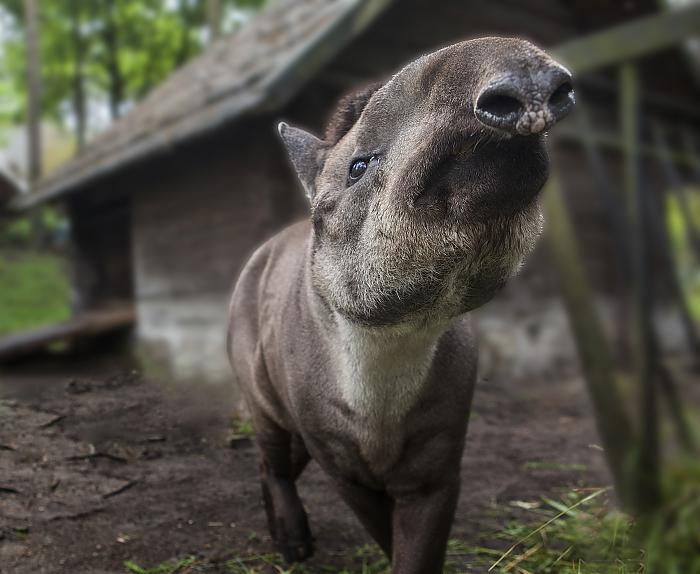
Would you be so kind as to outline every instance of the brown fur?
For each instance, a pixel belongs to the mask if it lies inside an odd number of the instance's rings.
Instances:
[[[335,145],[353,126],[359,118],[362,112],[373,94],[381,87],[382,83],[373,83],[348,94],[339,101],[333,114],[330,118],[326,127],[324,138],[325,142],[330,145]]]
[[[294,483],[311,456],[334,480],[341,495],[390,558],[394,574],[435,574],[440,573],[459,489],[459,468],[476,371],[476,348],[467,312],[491,298],[514,272],[533,245],[541,227],[537,195],[547,176],[547,159],[541,135],[519,136],[523,123],[513,116],[495,126],[488,113],[477,119],[476,102],[484,92],[509,80],[526,94],[553,91],[542,79],[566,72],[533,45],[515,39],[489,38],[453,45],[411,63],[382,86],[344,101],[329,127],[325,141],[282,123],[280,133],[311,203],[311,220],[290,227],[259,248],[243,270],[232,298],[229,350],[234,373],[248,406],[262,458],[261,475],[270,531],[287,560],[302,560],[312,553],[312,537]],[[366,162],[365,174],[353,180],[349,169],[359,158]],[[548,112],[546,97],[540,107]]]

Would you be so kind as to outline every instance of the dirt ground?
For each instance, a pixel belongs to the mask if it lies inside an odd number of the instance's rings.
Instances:
[[[191,386],[144,379],[139,373],[114,366],[86,367],[88,361],[57,368],[33,368],[0,376],[0,570],[3,574],[46,573],[124,573],[127,559],[148,568],[171,559],[194,554],[206,572],[225,572],[223,562],[231,557],[271,552],[259,494],[255,446],[248,440],[239,440],[231,447],[228,439],[232,397],[231,389],[205,385]],[[463,486],[452,537],[473,544],[493,543],[493,534],[521,512],[513,502],[535,500],[573,486],[596,486],[609,483],[582,381],[574,376],[562,379],[553,377],[524,380],[479,380],[462,468]],[[321,470],[312,463],[299,481],[316,540],[317,555],[307,563],[306,572],[358,571],[357,548],[370,540],[337,496]]]

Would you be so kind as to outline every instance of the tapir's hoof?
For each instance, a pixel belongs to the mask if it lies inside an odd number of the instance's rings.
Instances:
[[[279,508],[275,507],[274,501],[267,483],[263,479],[262,484],[263,499],[268,522],[268,527],[277,551],[281,553],[286,563],[299,562],[312,556],[314,550],[313,545],[313,538],[308,523],[308,518],[299,498],[296,494],[296,490],[291,491],[284,489],[277,491],[280,493],[284,492],[287,496],[278,498]]]
[[[286,541],[275,541],[276,549],[283,557],[286,563],[300,562],[309,558],[314,554],[313,538],[310,536],[304,540],[298,541],[284,540]]]

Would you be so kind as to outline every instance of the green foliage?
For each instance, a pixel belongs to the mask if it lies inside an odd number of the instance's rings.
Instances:
[[[30,240],[32,233],[32,225],[31,220],[27,217],[20,217],[12,220],[0,230],[0,240],[3,244],[22,245],[27,244]]]
[[[535,527],[532,523],[514,522],[508,525],[499,536],[509,542],[510,548],[492,563],[494,572],[536,572],[540,574],[628,574],[646,572],[642,566],[644,555],[639,545],[634,543],[635,525],[630,518],[616,511],[610,511],[607,505],[600,501],[607,488],[590,493],[572,492],[565,495],[561,501],[546,499],[536,511],[544,522]]]
[[[55,236],[58,232],[67,227],[67,223],[66,219],[60,216],[56,210],[51,207],[44,207],[41,210],[34,224],[29,216],[17,217],[0,221],[0,246],[10,246],[22,248],[26,248],[30,246],[33,238],[33,231],[43,237],[50,237]],[[39,229],[32,230],[35,224]]]
[[[60,258],[52,254],[17,251],[2,251],[0,255],[0,336],[17,331],[67,319],[70,315],[69,300],[69,284]]]
[[[76,126],[80,107],[78,90],[82,90],[85,98],[85,120],[90,121],[90,102],[104,108],[107,102],[115,115],[142,97],[153,87],[164,80],[170,73],[204,48],[208,39],[208,25],[205,0],[176,0],[172,2],[157,0],[73,0],[40,3],[40,57],[42,77],[42,116],[56,120],[61,125]],[[27,88],[23,4],[21,0],[0,0],[0,138],[3,124],[22,122],[26,115]],[[263,5],[266,0],[221,0],[224,32],[231,32],[236,23],[226,16],[237,10],[253,11]]]
[[[683,290],[691,308],[691,312],[696,320],[700,320],[700,262],[696,261],[689,242],[686,222],[676,194],[667,194],[667,224],[669,231],[673,250],[676,261],[676,267]],[[684,191],[688,200],[691,217],[696,229],[700,231],[700,189],[691,186]]]
[[[645,526],[646,536],[644,545],[647,552],[647,566],[649,574],[700,574],[700,461],[693,459],[677,462],[669,466],[664,478],[664,503],[659,511]]]
[[[252,425],[250,421],[237,419],[233,419],[231,423],[232,440],[247,439],[253,437],[255,433]]]
[[[682,460],[668,466],[664,478],[664,503],[660,510],[647,519],[638,523],[629,516],[611,508],[605,499],[608,489],[597,490],[592,493],[574,491],[567,494],[559,501],[544,498],[542,503],[525,506],[540,515],[539,522],[512,522],[496,537],[507,541],[509,548],[494,558],[494,548],[462,548],[466,553],[472,555],[472,562],[481,566],[476,571],[490,571],[503,574],[508,572],[550,574],[700,574],[700,460]]]

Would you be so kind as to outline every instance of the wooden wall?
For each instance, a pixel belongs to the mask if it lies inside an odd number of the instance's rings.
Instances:
[[[131,256],[131,206],[129,197],[123,193],[119,194],[95,194],[84,194],[71,200],[68,207],[71,224],[71,240],[70,244],[73,282],[73,298],[72,305],[75,311],[103,307],[133,299],[133,276]]]
[[[226,318],[229,298],[235,277],[253,250],[267,238],[304,211],[303,192],[292,179],[271,118],[264,122],[239,127],[233,137],[220,137],[178,152],[158,162],[156,170],[144,176],[133,196],[133,229],[135,290],[139,320],[138,335],[151,357],[169,365],[178,376],[189,379],[230,380],[225,351]]]

